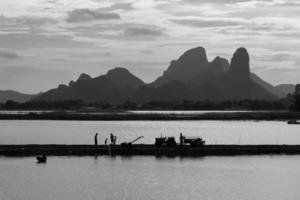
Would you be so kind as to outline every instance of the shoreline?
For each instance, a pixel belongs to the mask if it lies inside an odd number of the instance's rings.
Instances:
[[[300,112],[280,111],[264,111],[242,112],[219,112],[212,112],[197,114],[191,114],[175,113],[177,114],[169,113],[130,113],[126,112],[120,113],[79,113],[57,112],[34,113],[18,114],[0,114],[0,120],[66,120],[89,121],[113,121],[144,120],[156,120],[160,121],[177,120],[272,120],[285,121],[293,119],[298,121],[300,118]]]
[[[183,157],[218,156],[229,156],[252,155],[300,155],[300,145],[207,145],[196,147],[185,145],[182,146],[178,145],[174,147],[169,147],[165,146],[161,147],[156,147],[155,145],[139,144],[125,147],[120,145],[97,145],[99,146],[91,145],[60,145],[50,144],[48,145],[0,145],[0,156],[11,157],[20,157],[41,155],[43,154],[49,156],[101,156],[105,155],[118,156],[137,156],[141,155],[174,157],[178,156]]]

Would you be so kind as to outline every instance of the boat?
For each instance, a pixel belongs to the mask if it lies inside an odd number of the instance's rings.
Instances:
[[[300,121],[294,120],[290,120],[286,123],[289,124],[300,124]]]
[[[47,161],[47,157],[44,155],[40,156],[38,156],[36,157],[37,161],[37,163],[46,163]]]

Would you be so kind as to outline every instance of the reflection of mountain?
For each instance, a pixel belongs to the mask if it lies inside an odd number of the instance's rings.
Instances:
[[[248,51],[244,48],[239,48],[234,54],[230,63],[225,58],[216,57],[213,61],[209,62],[207,58],[205,48],[198,47],[187,51],[177,60],[171,61],[170,65],[164,73],[153,82],[149,84],[145,84],[138,78],[132,74],[127,69],[121,68],[116,68],[111,70],[105,75],[93,78],[86,74],[82,74],[76,82],[72,81],[68,85],[60,85],[58,88],[50,90],[39,96],[36,100],[53,100],[80,99],[87,102],[101,102],[120,103],[128,99],[132,101],[141,101],[162,100],[166,101],[179,100],[214,100],[219,101],[226,100],[259,99],[273,100],[284,95],[281,91],[264,81],[256,75],[250,72]]]
[[[21,102],[19,103],[25,102],[35,97],[37,95],[25,94],[16,91],[8,90],[4,91],[0,90],[0,102],[2,102],[2,103],[7,101],[10,100],[17,102]]]

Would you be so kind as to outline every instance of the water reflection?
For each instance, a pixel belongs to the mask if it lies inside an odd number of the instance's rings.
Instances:
[[[181,199],[202,199],[221,200],[243,199],[247,200],[258,199],[266,199],[279,200],[283,199],[298,200],[300,192],[297,188],[300,183],[300,156],[243,156],[231,157],[175,158],[146,156],[120,157],[98,156],[100,157],[50,157],[46,165],[36,165],[34,157],[21,158],[0,158],[0,176],[1,180],[0,189],[0,195],[1,199],[21,200],[25,199],[36,200],[49,200],[58,199],[62,200],[103,199],[113,200],[126,199],[164,200]]]

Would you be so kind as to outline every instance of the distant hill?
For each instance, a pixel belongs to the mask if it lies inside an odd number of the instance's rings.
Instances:
[[[0,90],[0,102],[3,103],[9,100],[11,100],[13,101],[22,103],[28,101],[33,98],[37,96],[38,95],[28,94],[24,94],[16,91],[10,90]]]
[[[44,100],[48,101],[65,100],[81,100],[85,102],[101,102],[120,103],[126,100],[134,93],[136,89],[142,85],[144,85],[143,81],[132,74],[126,69],[122,68],[115,68],[108,71],[107,74],[103,75],[93,78],[86,74],[81,74],[79,78],[75,81],[71,81],[68,86],[66,85],[59,85],[57,88],[49,90],[33,100]]]
[[[284,95],[285,96],[286,96],[290,93],[293,94],[295,90],[296,85],[292,84],[279,84],[281,85],[277,85],[276,88],[280,90]]]
[[[46,100],[50,101],[59,100],[75,100],[79,99],[88,102],[98,102],[121,103],[126,100],[130,100],[135,102],[156,101],[193,100],[197,101],[204,100],[212,100],[216,101],[249,99],[268,100],[275,100],[284,95],[279,89],[266,82],[256,75],[250,72],[248,51],[244,48],[237,49],[230,62],[224,58],[217,57],[209,63],[205,50],[202,46],[187,51],[176,60],[172,60],[166,71],[152,83],[147,84],[124,68],[115,68],[109,71],[104,75],[93,78],[86,74],[81,74],[79,78],[75,81],[70,81],[68,85],[60,85],[56,88],[48,91],[37,97],[33,100]]]
[[[283,91],[279,88],[276,85],[276,87],[265,81],[257,75],[253,73],[251,73],[250,78],[259,85],[261,86],[272,94],[277,97],[282,98],[286,97],[287,93]]]

